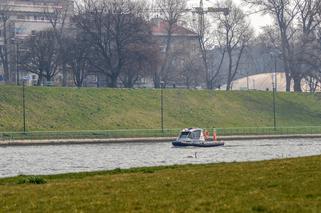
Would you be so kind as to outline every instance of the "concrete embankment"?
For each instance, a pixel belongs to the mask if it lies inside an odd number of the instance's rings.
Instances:
[[[176,139],[173,137],[156,137],[152,138],[120,138],[98,139],[57,139],[35,140],[6,140],[0,141],[0,146],[16,146],[39,145],[54,145],[77,144],[96,144],[100,143],[102,144],[107,143],[105,144],[112,143],[140,143],[144,142],[148,143],[157,142],[170,142]],[[292,135],[254,135],[238,136],[240,135],[232,136],[224,136],[218,137],[218,140],[228,141],[235,140],[262,140],[266,139],[270,140],[275,139],[286,139],[303,138],[301,139],[321,138],[321,134],[294,134]]]

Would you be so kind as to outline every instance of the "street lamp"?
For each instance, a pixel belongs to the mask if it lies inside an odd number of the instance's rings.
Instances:
[[[19,70],[19,43],[17,40],[16,45],[16,71],[17,81],[17,85],[20,85],[20,78],[19,73],[20,75]]]
[[[25,107],[26,109],[25,104],[25,82],[30,79],[29,78],[27,75],[27,77],[23,77],[22,82],[22,96],[23,112],[23,132],[26,133],[26,116]]]
[[[276,84],[275,82],[272,83],[273,85],[272,84],[273,88],[273,108],[274,124],[274,130],[276,130]],[[275,76],[274,74],[274,78],[275,80]]]
[[[163,117],[164,117],[163,115],[164,111],[163,106],[163,90],[165,83],[166,82],[162,81],[160,82],[161,98],[161,129],[163,134],[164,132],[164,121]]]
[[[273,76],[272,79],[273,98],[273,114],[274,120],[273,127],[274,125],[274,130],[276,130],[276,100],[277,83],[277,72],[276,74],[277,68],[277,56],[278,54],[274,52],[270,52],[271,58],[274,59],[274,72],[272,76]]]

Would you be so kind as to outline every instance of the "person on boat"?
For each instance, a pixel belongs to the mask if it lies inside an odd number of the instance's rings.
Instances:
[[[217,141],[217,134],[216,129],[217,128],[213,127],[213,141]]]
[[[209,133],[206,129],[204,132],[204,136],[205,140],[209,139]]]

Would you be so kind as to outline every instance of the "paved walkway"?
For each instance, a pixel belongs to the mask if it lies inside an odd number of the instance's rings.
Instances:
[[[153,138],[119,138],[97,139],[58,139],[36,140],[6,140],[0,141],[0,146],[18,146],[23,145],[51,145],[74,144],[86,144],[109,143],[126,143],[149,142],[170,142],[176,139],[173,137],[155,137]],[[228,141],[231,140],[251,140],[274,139],[282,139],[305,138],[321,138],[321,134],[294,134],[290,135],[254,135],[238,136],[240,135],[234,136],[224,136],[218,137],[218,140]]]

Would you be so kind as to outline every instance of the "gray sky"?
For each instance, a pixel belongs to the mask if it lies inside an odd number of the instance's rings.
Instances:
[[[260,14],[252,14],[254,12],[254,10],[244,6],[244,3],[242,6],[242,0],[232,0],[234,3],[240,6],[244,9],[246,14],[251,14],[253,15],[248,16],[256,32],[259,32],[261,27],[268,25],[272,23],[272,20],[270,16],[266,15],[264,16]],[[204,0],[204,5],[208,6],[212,6],[215,4],[216,0]],[[199,0],[188,0],[195,6],[199,4]]]
[[[259,32],[261,27],[268,25],[272,23],[272,18],[267,15],[263,16],[260,14],[252,14],[254,15],[250,15],[249,18],[256,32]],[[205,6],[213,6],[217,0],[203,0]],[[191,7],[200,5],[199,4],[200,0],[188,0]],[[253,13],[253,8],[252,10],[243,6],[242,8],[246,11],[247,14],[252,13]],[[231,0],[238,5],[241,5],[242,1],[243,0]],[[152,2],[157,2],[157,0],[149,0]]]
[[[260,28],[264,26],[268,25],[272,23],[272,21],[271,17],[267,15],[263,16],[260,14],[252,14],[254,15],[250,15],[249,18],[255,30],[255,32],[260,32]],[[205,6],[214,6],[217,1],[218,0],[203,0]],[[200,0],[187,0],[189,3],[191,7],[200,5],[199,4]],[[253,12],[253,8],[251,11],[249,8],[245,8],[244,5],[242,8],[245,10],[246,14],[252,13]],[[242,1],[243,0],[231,0],[238,5],[241,5]],[[154,3],[157,2],[157,0],[146,0]]]
[[[264,16],[260,14],[254,14],[250,16],[250,20],[254,27],[256,31],[259,31],[262,26],[264,26],[272,24],[272,18],[270,16],[266,15]],[[249,14],[254,12],[253,9],[242,7],[247,11],[245,12]],[[241,0],[233,0],[236,4],[241,5]]]

